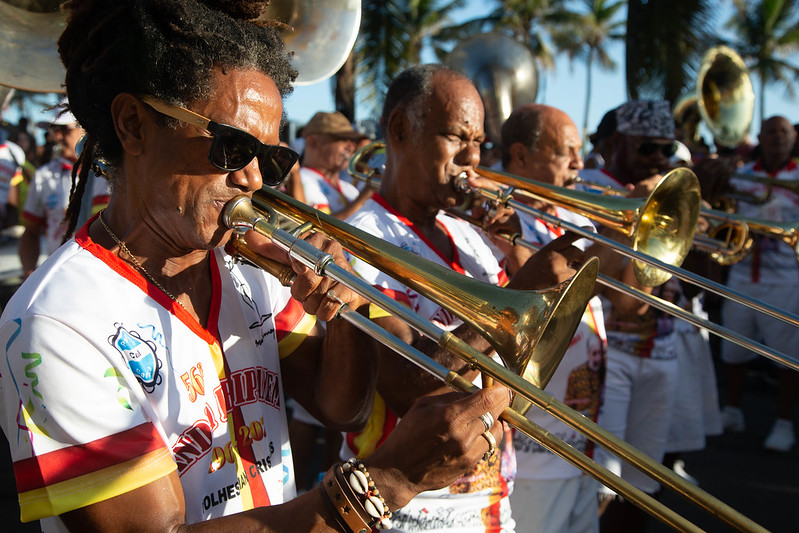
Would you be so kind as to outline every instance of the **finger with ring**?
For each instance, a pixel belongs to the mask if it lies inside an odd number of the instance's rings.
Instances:
[[[487,430],[480,434],[485,438],[489,445],[489,449],[483,456],[483,461],[487,461],[490,458],[495,454],[497,448],[497,444],[495,439],[493,435],[490,431]]]
[[[488,432],[494,424],[494,419],[490,412],[484,412],[479,418],[484,425],[484,429]]]

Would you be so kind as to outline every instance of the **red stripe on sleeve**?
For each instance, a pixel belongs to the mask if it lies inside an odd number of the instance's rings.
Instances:
[[[283,309],[276,314],[275,318],[276,338],[279,341],[292,332],[295,328],[302,320],[306,314],[301,303],[292,297]]]
[[[95,440],[86,444],[76,445],[13,463],[18,491],[21,493],[64,481],[136,458],[164,447],[164,443],[154,426],[148,422],[122,432]]]

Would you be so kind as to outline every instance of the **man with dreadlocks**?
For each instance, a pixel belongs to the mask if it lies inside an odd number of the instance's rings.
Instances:
[[[502,426],[494,422],[508,402],[508,391],[500,386],[470,394],[451,393],[418,401],[377,453],[364,462],[353,459],[330,468],[322,486],[295,498],[291,451],[287,435],[283,389],[320,420],[341,431],[361,427],[372,404],[377,369],[373,340],[336,316],[343,303],[365,314],[370,303],[343,286],[318,276],[254,234],[247,237],[254,249],[292,266],[297,276],[290,290],[257,268],[233,261],[223,250],[231,232],[222,223],[222,207],[238,194],[249,196],[263,185],[278,185],[296,161],[296,154],[278,145],[283,100],[295,75],[275,28],[250,22],[260,14],[261,2],[173,0],[74,0],[67,3],[68,24],[59,41],[71,111],[88,135],[78,166],[82,169],[68,206],[69,234],[74,231],[89,167],[99,160],[112,188],[108,207],[92,219],[33,273],[13,297],[0,320],[0,344],[6,364],[0,374],[0,423],[10,444],[23,521],[40,519],[43,531],[175,531],[189,524],[192,530],[255,531],[355,531],[390,527],[390,509],[404,506],[416,493],[448,485],[487,453],[489,431],[499,440]],[[307,241],[329,253],[346,269],[340,245],[315,234]]]

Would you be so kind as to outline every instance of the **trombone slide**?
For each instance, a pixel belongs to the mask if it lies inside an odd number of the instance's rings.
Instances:
[[[762,527],[701,489],[687,482],[669,469],[653,460],[555,398],[473,348],[450,333],[441,331],[435,325],[429,324],[418,331],[424,334],[439,334],[434,338],[442,346],[514,391],[517,396],[522,396],[556,418],[576,429],[635,467],[647,473],[660,482],[741,531],[765,531]],[[230,201],[223,214],[227,226],[241,230],[253,228],[273,239],[277,238],[293,257],[299,253],[309,254],[302,261],[307,265],[320,265],[323,273],[338,281],[347,278],[355,285],[349,288],[369,299],[366,293],[375,292],[373,301],[387,304],[385,309],[402,319],[407,316],[412,327],[416,327],[420,319],[403,306],[335,264],[319,256],[322,252],[315,249],[309,250],[295,242],[297,238],[267,222],[261,214],[256,218],[247,198]],[[579,468],[586,467],[587,473],[651,513],[661,520],[681,531],[696,531],[695,526],[674,515],[670,509],[660,510],[660,503],[645,495],[641,496],[624,482],[598,465],[587,466],[576,451],[547,433],[543,435],[520,414],[508,413],[508,419],[515,419],[529,436],[538,435],[543,445]],[[370,256],[364,261],[374,260],[372,256],[382,254],[356,239],[350,242],[348,246],[360,246],[361,255]],[[233,212],[236,206],[249,209],[245,216]],[[596,275],[596,260],[588,263],[581,272],[590,265]],[[271,195],[286,196],[270,190]],[[344,275],[336,279],[338,271]],[[450,380],[456,387],[458,381]],[[580,314],[585,306],[584,301]]]

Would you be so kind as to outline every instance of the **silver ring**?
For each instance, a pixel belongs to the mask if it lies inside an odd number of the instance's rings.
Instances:
[[[494,419],[490,412],[485,412],[478,418],[484,423],[484,430],[488,432],[494,424]]]
[[[480,435],[485,438],[489,445],[489,449],[483,456],[483,461],[488,461],[495,453],[497,448],[497,444],[495,439],[493,435],[490,431],[486,430]]]

